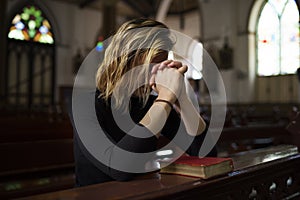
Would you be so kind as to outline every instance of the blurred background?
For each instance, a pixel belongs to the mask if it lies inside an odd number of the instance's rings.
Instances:
[[[172,29],[180,32],[201,43],[218,67],[224,82],[227,98],[226,120],[222,135],[217,144],[220,156],[227,156],[237,152],[283,143],[299,145],[299,133],[288,131],[287,127],[296,117],[299,111],[300,91],[299,83],[300,73],[300,33],[299,18],[300,0],[294,0],[0,0],[0,150],[2,161],[0,167],[0,198],[20,197],[74,187],[73,139],[73,129],[68,116],[73,82],[80,65],[92,49],[104,53],[103,41],[113,34],[116,29],[125,21],[139,17],[147,17],[159,20]],[[192,73],[188,77],[198,99],[202,115],[209,119],[210,115],[210,96],[212,92],[217,95],[219,91],[218,80],[215,89],[209,93],[201,74],[194,77]],[[206,72],[208,77],[214,82],[214,76]]]

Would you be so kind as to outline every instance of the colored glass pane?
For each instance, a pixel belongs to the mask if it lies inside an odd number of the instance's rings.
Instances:
[[[299,31],[299,12],[296,4],[294,0],[269,0],[262,9],[257,28],[257,71],[258,75],[265,76],[284,74],[291,74],[296,72],[300,62]]]
[[[278,18],[272,7],[268,4],[266,4],[261,13],[260,19],[258,25],[258,32],[257,30],[258,38],[257,36],[258,42],[257,47],[258,55],[257,53],[258,67],[258,75],[277,75],[280,71],[279,64],[275,58],[279,56],[278,42],[279,38],[279,25],[278,20],[273,20]]]
[[[281,68],[281,73],[288,74],[295,73],[298,67],[300,67],[299,65],[300,61],[299,57],[300,57],[299,53],[300,51],[299,47],[300,43],[299,38],[299,27],[298,23],[299,17],[299,13],[297,7],[293,1],[289,1],[289,2],[286,6],[285,10],[286,10],[283,14],[281,18],[281,25],[282,29],[281,30],[282,38],[281,49],[282,47]]]
[[[98,39],[98,41],[96,45],[96,49],[98,52],[102,52],[104,50],[103,43],[103,38],[101,35]]]
[[[42,43],[46,43],[53,44],[54,42],[53,35],[51,31],[51,26],[49,22],[43,15],[41,10],[34,6],[27,6],[23,8],[21,13],[17,14],[13,19],[11,23],[11,26],[8,35],[9,38],[13,39],[22,40],[33,41]]]

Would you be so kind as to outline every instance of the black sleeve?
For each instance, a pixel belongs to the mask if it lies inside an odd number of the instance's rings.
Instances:
[[[84,145],[78,136],[83,136],[84,132],[77,133],[77,127],[74,126],[74,150],[75,164],[76,182],[78,186],[88,185],[98,183],[115,180],[120,181],[126,181],[131,179],[140,174],[146,174],[139,170],[137,174],[134,170],[129,172],[115,169],[112,166],[117,163],[126,168],[135,167],[139,167],[140,169],[144,169],[147,162],[152,160],[151,154],[142,157],[142,158],[134,156],[121,156],[117,153],[121,150],[138,153],[155,152],[157,144],[157,138],[146,128],[138,124],[134,124],[124,132],[118,129],[117,125],[113,124],[113,118],[105,102],[96,99],[94,106],[86,105],[81,105],[81,102],[85,102],[85,98],[95,98],[95,92],[90,92],[86,93],[84,92],[78,95],[79,100],[76,105],[79,106],[80,111],[76,121],[83,120],[79,123],[85,124],[93,130],[95,134],[95,138],[98,138],[107,140],[107,138],[112,142],[107,144],[95,141],[92,145],[95,145],[93,150],[97,150],[97,145],[101,147],[97,156],[101,158],[101,162],[92,155]],[[144,138],[139,138],[140,134],[144,136]],[[84,131],[90,131],[88,128]],[[96,136],[99,132],[100,136]],[[96,93],[97,98],[99,94]]]
[[[147,128],[143,129],[138,125],[132,129],[129,134],[125,136],[117,143],[108,147],[102,154],[104,157],[109,159],[109,164],[108,166],[95,159],[86,149],[82,144],[80,140],[78,141],[80,145],[79,145],[83,155],[87,158],[88,162],[97,167],[100,171],[104,173],[110,177],[114,180],[121,181],[127,181],[133,179],[137,175],[144,173],[125,172],[117,170],[111,167],[111,163],[118,163],[124,167],[128,167],[133,169],[136,168],[142,169],[148,161],[151,161],[152,157],[148,156],[149,157],[143,156],[142,158],[134,156],[126,157],[122,157],[118,154],[117,147],[118,147],[127,151],[138,153],[145,153],[157,150],[156,149],[157,138],[149,131],[147,134]],[[150,136],[147,138],[137,138],[130,135],[140,134],[141,129],[144,133]],[[95,176],[99,176],[96,173]]]
[[[137,168],[141,169],[144,168],[147,162],[152,161],[150,155],[141,157],[133,156],[133,153],[139,153],[138,156],[142,153],[154,152],[156,150],[157,142],[157,138],[145,127],[140,124],[137,124],[129,129],[129,131],[125,132],[121,130],[115,122],[110,110],[104,102],[99,99],[95,102],[97,119],[105,134],[114,144],[113,144],[106,148],[102,155],[108,159],[109,164],[110,165],[106,166],[101,163],[95,164],[99,169],[115,180],[121,181],[125,181],[130,180],[140,173],[130,173],[117,170],[112,168],[112,163],[120,165],[126,168],[130,168],[132,169]],[[128,157],[121,157],[119,149],[129,152],[134,152]],[[93,163],[98,162],[94,160]],[[144,137],[138,137],[142,135]]]
[[[157,138],[146,128],[142,126],[137,125],[127,134],[115,145],[110,147],[105,153],[109,155],[111,162],[118,162],[120,165],[128,167],[132,169],[136,168],[143,169],[147,162],[151,161],[152,156],[146,156],[146,154],[142,156],[140,153],[144,153],[153,152],[156,150]],[[121,181],[125,181],[130,180],[140,173],[131,173],[119,171],[109,167],[109,174],[113,179]],[[123,158],[119,156],[115,156],[116,151],[115,150],[116,146],[117,147],[121,148],[129,152],[139,153],[139,158],[133,155],[129,157]],[[139,135],[142,133],[147,138],[139,138],[131,135]]]
[[[181,148],[185,148],[186,150],[186,153],[192,156],[198,156],[201,147],[208,132],[209,122],[205,119],[206,126],[205,130],[199,135],[194,137],[189,135],[186,131],[179,115],[173,108],[166,123],[161,133],[164,136],[170,141],[175,137],[175,135],[179,133],[180,130],[181,134],[181,137],[175,141],[174,140],[175,145],[176,145]],[[215,156],[217,155],[216,148],[214,147],[207,156]],[[189,143],[187,150],[185,147],[187,147],[186,143]],[[180,123],[182,123],[182,125],[180,128]]]

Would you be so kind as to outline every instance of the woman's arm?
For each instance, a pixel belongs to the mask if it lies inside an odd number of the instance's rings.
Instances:
[[[169,104],[163,101],[157,101],[153,103],[153,104],[139,123],[139,124],[134,127],[119,141],[114,145],[109,146],[103,153],[103,156],[109,160],[109,166],[105,169],[102,168],[102,171],[104,171],[111,177],[116,180],[124,181],[125,180],[130,180],[137,175],[134,173],[123,172],[118,170],[113,169],[111,163],[115,163],[121,160],[120,164],[124,166],[124,168],[135,168],[139,165],[138,169],[142,169],[146,164],[149,160],[150,162],[152,158],[143,156],[143,159],[134,156],[129,158],[126,158],[118,156],[118,147],[126,151],[138,153],[145,153],[155,151],[157,143],[157,139],[160,135],[161,130],[164,126],[167,120],[172,108]],[[182,75],[175,69],[167,69],[158,71],[156,78],[156,89],[158,93],[158,99],[164,100],[174,104],[176,100],[176,93],[178,97],[178,95],[181,90],[183,79]],[[98,116],[101,118],[105,118],[105,116]],[[147,138],[138,137],[142,135]]]
[[[188,134],[192,136],[196,136],[199,135],[204,132],[205,128],[206,128],[206,124],[205,122],[190,100],[186,92],[184,91],[183,90],[179,98],[180,108],[180,114],[182,119],[184,123]]]
[[[179,82],[182,86],[180,91],[181,92],[177,94],[178,100],[177,102],[176,100],[176,106],[181,109],[179,109],[180,114],[182,119],[184,123],[188,134],[192,136],[196,136],[201,134],[205,129],[206,128],[206,124],[205,122],[190,100],[187,94],[186,90],[185,85],[182,78]],[[181,62],[168,60],[163,62],[159,65],[157,65],[153,68],[152,73],[155,74],[160,71],[165,69],[166,68],[176,69],[180,73],[182,77],[187,70],[187,66],[182,64]],[[156,80],[157,78],[157,74],[153,80],[157,81]]]
[[[158,138],[159,138],[161,129],[162,129],[169,115],[172,108],[168,105],[169,104],[164,102],[158,101],[159,102],[154,102],[154,103],[146,114],[140,122],[140,124],[141,124],[149,130]],[[160,98],[158,95],[158,99],[162,99],[164,98]],[[163,99],[166,100],[166,99],[167,98]]]
[[[143,118],[140,123],[146,127],[157,137],[159,137],[161,129],[162,129],[170,113],[172,106],[175,102],[181,91],[184,86],[184,80],[182,74],[176,69],[168,68],[164,68],[156,71],[155,80],[155,86],[153,86],[158,95],[157,99]],[[159,64],[164,66],[164,63]]]

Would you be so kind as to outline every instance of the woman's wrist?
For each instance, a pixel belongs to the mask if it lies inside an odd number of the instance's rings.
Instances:
[[[163,94],[159,94],[157,98],[158,99],[164,100],[170,102],[172,104],[174,104],[176,100],[176,99],[175,95],[169,95]]]
[[[173,104],[169,101],[164,99],[160,99],[158,98],[153,102],[161,102],[166,104],[169,105],[169,106],[172,110],[173,107]]]

